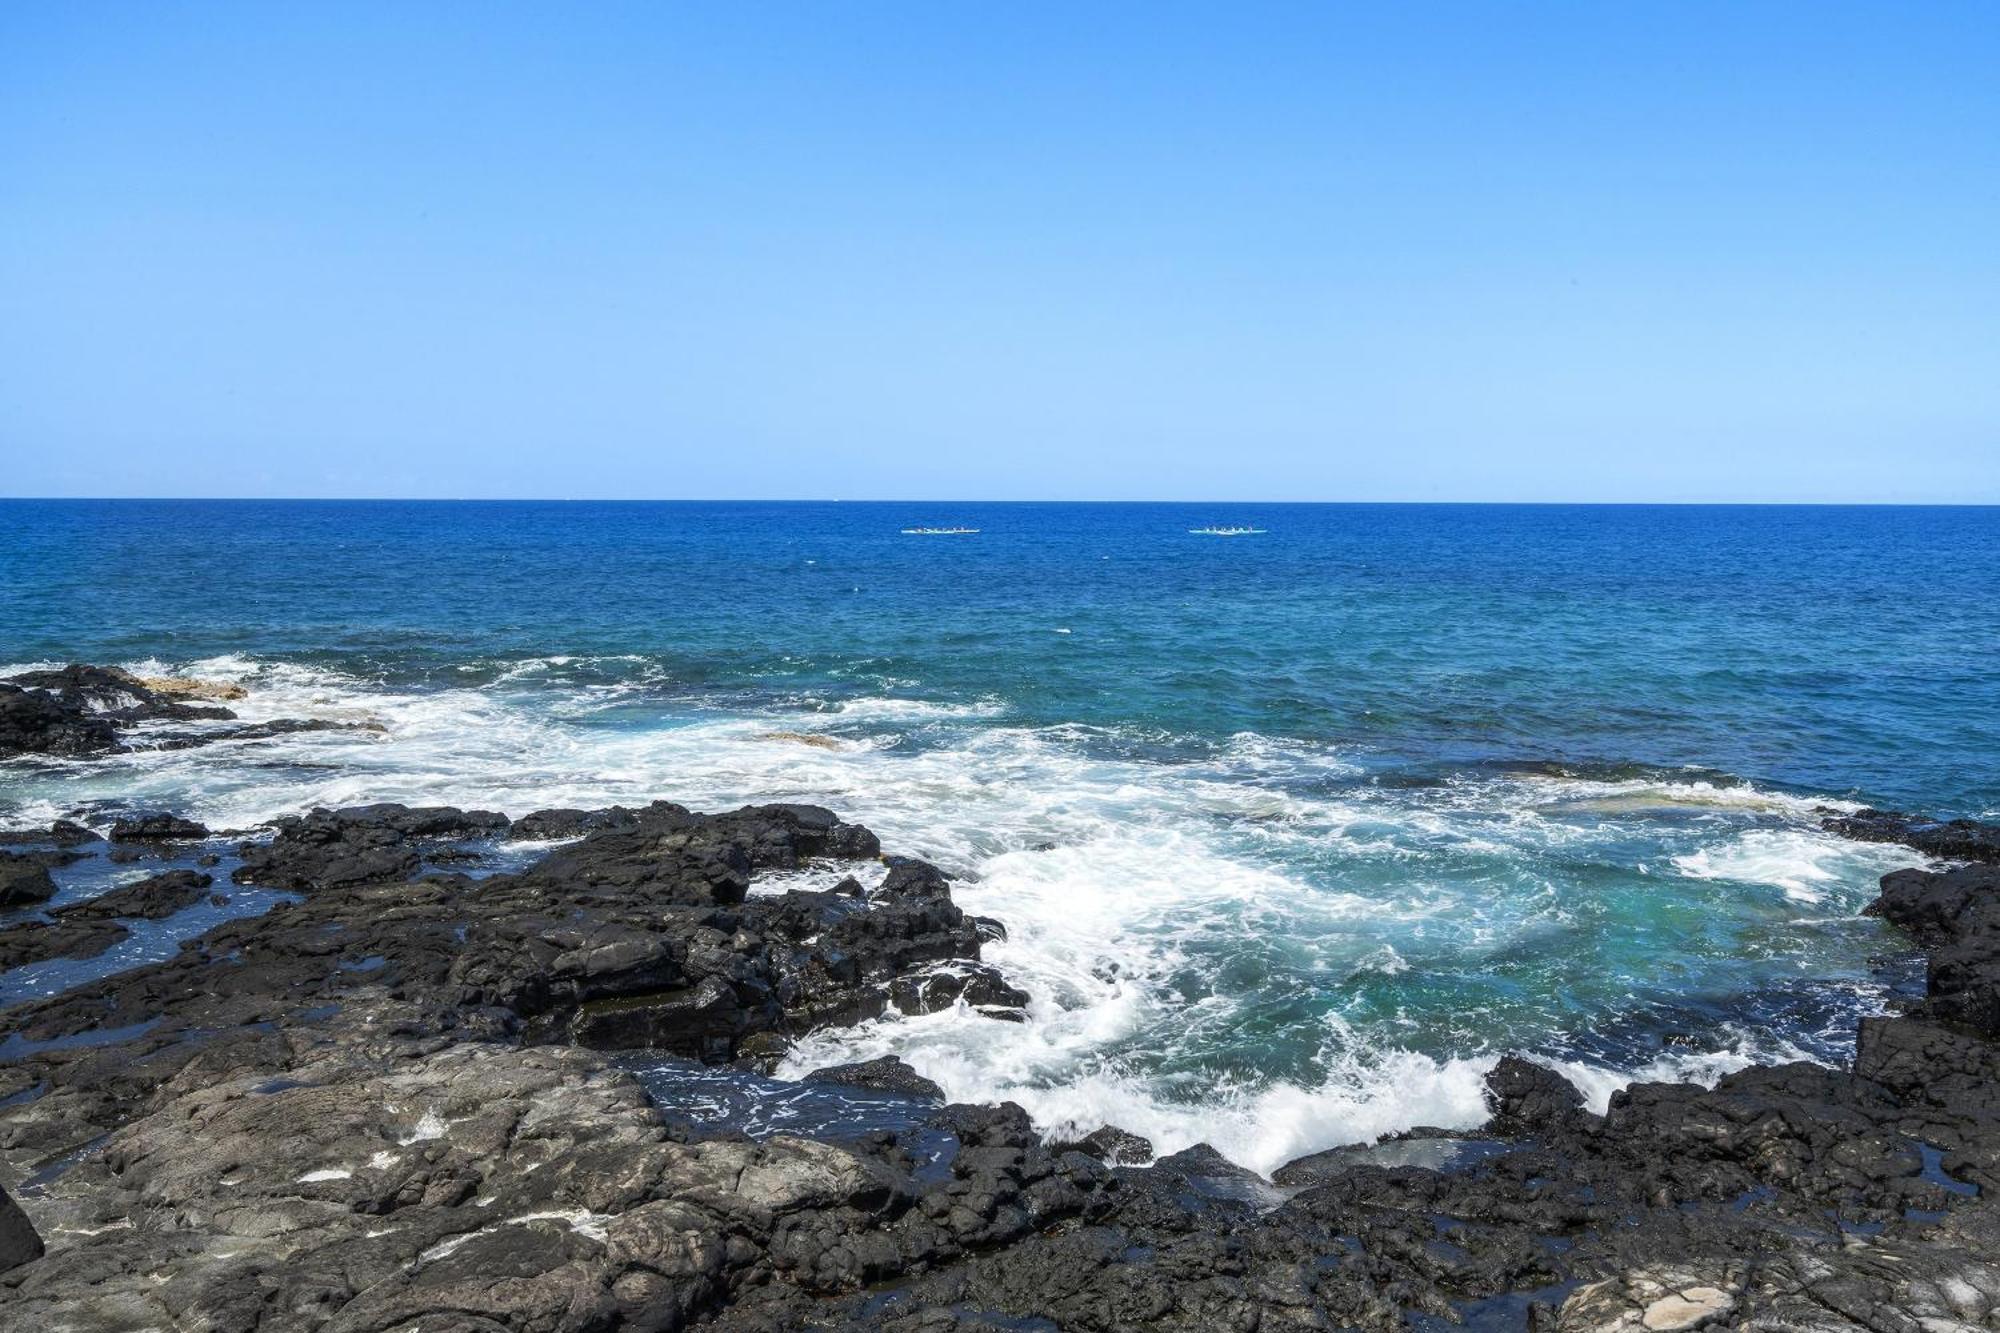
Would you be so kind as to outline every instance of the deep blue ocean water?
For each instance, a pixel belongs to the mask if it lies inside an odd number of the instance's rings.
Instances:
[[[1038,996],[1030,1025],[946,1014],[816,1041],[798,1060],[896,1049],[960,1096],[1015,1096],[1049,1126],[1111,1119],[1176,1146],[1205,1136],[1253,1164],[1406,1124],[1476,1119],[1477,1070],[1507,1048],[1562,1061],[1599,1094],[1635,1075],[1709,1073],[1776,1054],[1840,1058],[1855,1021],[1910,981],[1904,945],[1858,914],[1880,873],[1913,858],[1820,833],[1816,805],[1864,802],[1994,817],[2000,805],[2000,509],[1343,505],[144,502],[0,501],[0,662],[109,661],[242,680],[246,715],[370,719],[386,728],[76,763],[0,765],[0,822],[168,803],[223,827],[327,802],[438,799],[505,809],[666,797],[705,807],[761,799],[818,799],[962,876],[961,901],[1014,927],[994,957]],[[972,525],[971,536],[905,536],[916,525]],[[1190,534],[1211,523],[1265,528],[1241,538]]]

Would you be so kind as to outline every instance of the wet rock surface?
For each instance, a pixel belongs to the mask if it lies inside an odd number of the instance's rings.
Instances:
[[[82,704],[70,704],[46,692],[0,682],[0,756],[18,754],[41,754],[59,757],[76,757],[113,751],[119,747],[116,730],[108,718],[92,715]]]
[[[29,920],[0,929],[0,969],[18,967],[58,959],[83,959],[97,956],[129,937],[128,929],[109,920],[60,917],[52,921]]]
[[[0,1189],[0,1273],[41,1257],[44,1248],[39,1236],[26,1216],[5,1189]]]
[[[205,873],[182,869],[164,872],[58,910],[55,914],[61,920],[106,920],[116,918],[158,920],[166,918],[210,896],[213,878]]]
[[[55,894],[55,886],[44,859],[28,854],[0,851],[0,910],[10,909],[45,901]]]
[[[26,1326],[88,1330],[1029,1329],[1144,1330],[1401,1328],[1887,1330],[1927,1333],[1994,1327],[2000,1302],[2000,1053],[1990,1012],[2000,868],[1892,873],[1877,909],[1931,952],[1928,995],[1907,1014],[1864,1023],[1852,1070],[1800,1064],[1744,1070],[1715,1086],[1635,1084],[1595,1116],[1559,1074],[1525,1059],[1501,1060],[1487,1080],[1494,1120],[1477,1139],[1434,1132],[1301,1158],[1266,1181],[1202,1145],[1141,1166],[1152,1146],[1109,1127],[1072,1146],[1047,1144],[1018,1107],[935,1106],[928,1081],[894,1059],[819,1071],[820,1081],[905,1108],[854,1133],[750,1135],[688,1107],[658,1104],[601,1050],[641,1047],[709,1062],[767,1065],[794,1036],[912,1004],[988,1009],[981,926],[959,910],[936,867],[895,857],[873,891],[749,893],[758,874],[879,857],[875,836],[814,806],[766,806],[709,816],[663,802],[618,813],[554,812],[529,828],[480,812],[383,806],[313,812],[244,847],[241,875],[300,894],[261,918],[225,922],[170,959],[10,1009],[0,1063],[0,1174],[48,1251],[5,1266],[14,1234],[0,1208],[0,1304]],[[523,869],[477,878],[435,869],[498,838],[580,837]],[[115,928],[122,909],[209,890],[176,872],[105,894],[130,898],[51,922]]]

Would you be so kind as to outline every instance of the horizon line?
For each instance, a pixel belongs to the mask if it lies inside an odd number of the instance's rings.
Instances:
[[[801,497],[387,496],[36,495],[32,496],[0,496],[0,503],[411,504],[604,504],[941,505],[1186,505],[1310,507],[1679,508],[1942,508],[1963,509],[2000,508],[2000,501],[1887,500],[1883,501],[1819,500],[1477,500],[1393,499],[1342,500],[1025,498],[1004,499],[956,498]]]

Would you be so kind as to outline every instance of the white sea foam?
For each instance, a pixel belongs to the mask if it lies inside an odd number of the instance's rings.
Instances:
[[[885,719],[905,721],[991,717],[1000,715],[1005,709],[998,700],[984,700],[968,703],[955,703],[893,698],[860,698],[843,701],[832,710],[847,719]]]
[[[847,1033],[819,1035],[795,1047],[779,1074],[793,1077],[831,1061],[899,1054],[956,1100],[1017,1102],[1029,1112],[1039,1130],[1053,1137],[1078,1136],[1109,1123],[1150,1138],[1161,1156],[1204,1141],[1232,1160],[1265,1174],[1297,1156],[1329,1146],[1362,1142],[1417,1124],[1472,1129],[1487,1118],[1482,1079],[1497,1057],[1440,1060],[1410,1050],[1371,1046],[1350,1034],[1320,1082],[1310,1087],[1281,1082],[1249,1084],[1203,1072],[1156,1079],[1123,1071],[1113,1062],[1081,1060],[1124,1028],[1145,1000],[1129,991],[1110,1004],[1111,1013],[1086,1010],[1065,1015],[1040,1010],[1030,1024],[999,1024],[961,1008],[913,1019],[890,1018]]]
[[[1481,1016],[1423,1011],[1420,1000],[1351,1027],[1330,1015],[1322,1049],[1288,1019],[1311,1059],[1291,1059],[1286,1074],[1256,1073],[1251,1007],[1296,990],[1337,1011],[1362,987],[1420,986],[1440,967],[1500,965],[1602,908],[1566,869],[1650,847],[1658,893],[1678,878],[1771,887],[1776,912],[1858,908],[1877,874],[1908,855],[1819,833],[1814,799],[1713,782],[1494,777],[1408,790],[1362,785],[1354,757],[1326,744],[1242,732],[1211,748],[1136,730],[1014,724],[1001,701],[946,702],[883,696],[725,711],[664,705],[642,669],[622,683],[546,684],[593,663],[556,657],[487,666],[496,685],[409,691],[298,664],[222,656],[192,663],[135,662],[134,670],[239,681],[252,693],[232,706],[246,721],[306,716],[378,726],[184,751],[140,751],[73,768],[10,804],[9,820],[44,822],[99,797],[172,807],[218,828],[242,828],[315,806],[384,800],[526,810],[672,799],[706,810],[775,799],[820,802],[877,830],[888,850],[929,857],[960,878],[953,893],[966,910],[1003,919],[1010,935],[985,955],[1033,996],[1028,1023],[998,1023],[963,1009],[818,1035],[795,1050],[788,1069],[896,1052],[959,1098],[1017,1100],[1051,1133],[1086,1132],[1108,1121],[1150,1136],[1164,1153],[1203,1140],[1263,1171],[1295,1155],[1422,1123],[1466,1127],[1485,1118],[1480,1079],[1509,1039],[1474,1032]],[[1572,1066],[1598,1103],[1637,1077],[1713,1077],[1776,1047],[1751,1042],[1639,1069]],[[760,875],[753,892],[828,887],[850,868],[816,867],[792,876]],[[833,737],[836,749],[772,739],[778,731]]]
[[[1911,853],[1899,847],[1849,841],[1811,829],[1751,829],[1722,845],[1702,847],[1673,859],[1673,865],[1690,878],[1774,885],[1796,903],[1819,904],[1841,885],[1869,884],[1873,878],[1912,861]]]

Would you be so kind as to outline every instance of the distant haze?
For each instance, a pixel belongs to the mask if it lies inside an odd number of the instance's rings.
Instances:
[[[1291,5],[7,4],[0,18],[0,494],[80,495],[2000,502],[2000,5]]]

